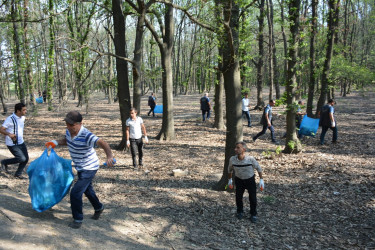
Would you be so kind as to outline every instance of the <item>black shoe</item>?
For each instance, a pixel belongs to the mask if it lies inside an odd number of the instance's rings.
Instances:
[[[2,162],[1,163],[1,167],[0,171],[6,171],[4,172],[9,173],[8,168],[8,166]]]
[[[257,217],[252,215],[250,216],[250,220],[252,223],[256,223],[257,221]]]
[[[273,141],[271,142],[277,145],[279,145],[279,142],[275,140],[271,140]]]
[[[102,209],[101,209],[97,211],[95,211],[94,215],[91,217],[92,219],[97,220],[101,217],[100,216],[104,210],[104,206],[103,205]]]
[[[253,127],[250,125],[248,125],[248,127]]]
[[[18,179],[24,180],[28,179],[27,178],[21,175],[15,175],[14,177]]]
[[[240,221],[243,217],[243,212],[237,212],[236,216]]]
[[[253,142],[257,141],[256,140],[255,137],[252,138]]]
[[[68,226],[74,229],[79,229],[81,227],[82,223],[83,222],[72,221],[74,222],[69,223],[69,225]]]

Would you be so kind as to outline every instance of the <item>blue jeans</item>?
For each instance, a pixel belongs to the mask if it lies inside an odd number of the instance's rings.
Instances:
[[[323,145],[324,143],[324,139],[325,135],[329,128],[330,129],[333,131],[333,135],[332,142],[336,142],[337,141],[338,133],[337,126],[333,127],[330,127],[322,126],[322,130],[320,138],[320,144]]]
[[[242,117],[245,113],[245,115],[248,121],[248,125],[250,128],[251,124],[251,118],[249,112],[250,111],[242,111]]]
[[[271,134],[272,143],[273,142],[277,141],[276,140],[275,138],[273,125],[272,124],[269,128],[267,124],[262,126],[264,127],[263,128],[261,132],[260,132],[254,137],[253,138],[254,141],[259,137],[265,134],[267,130],[267,128],[270,130]]]
[[[83,193],[85,194],[96,211],[97,211],[103,208],[103,204],[99,200],[92,186],[92,181],[96,174],[97,170],[84,170],[79,172],[78,173],[78,179],[72,189],[70,193],[71,208],[73,217],[75,221],[80,222],[83,220],[83,213],[82,208],[83,204],[82,199]]]
[[[210,110],[202,110],[202,117],[204,122],[206,119],[208,120],[210,117]],[[206,115],[207,112],[207,117]]]
[[[15,174],[15,176],[21,176],[24,169],[29,159],[27,148],[25,143],[21,143],[23,144],[11,146],[7,146],[10,151],[15,157],[16,158],[6,159],[2,160],[2,164],[7,165],[15,164],[19,164],[19,166]]]

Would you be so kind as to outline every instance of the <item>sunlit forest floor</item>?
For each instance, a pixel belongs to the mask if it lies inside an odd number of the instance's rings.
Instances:
[[[244,139],[248,144],[248,153],[258,160],[264,171],[265,190],[258,193],[258,223],[250,223],[248,195],[244,197],[246,217],[240,221],[235,218],[235,193],[213,191],[211,187],[220,179],[223,169],[225,141],[225,131],[212,128],[212,121],[202,124],[200,115],[198,94],[175,97],[175,128],[177,139],[171,142],[158,141],[154,139],[160,130],[162,121],[161,115],[155,118],[147,116],[147,96],[143,97],[141,115],[148,131],[150,142],[144,149],[144,167],[138,171],[132,168],[130,151],[113,151],[118,162],[114,168],[101,167],[94,180],[94,188],[106,208],[99,221],[90,220],[93,210],[88,200],[84,198],[84,223],[80,230],[69,229],[68,224],[72,219],[68,197],[51,209],[40,214],[32,209],[28,192],[29,180],[18,180],[7,174],[0,175],[0,249],[211,249],[375,249],[375,173],[374,169],[375,145],[375,91],[352,92],[347,98],[337,97],[336,114],[339,137],[337,144],[331,144],[332,132],[326,134],[326,145],[318,145],[319,129],[317,138],[302,138],[303,152],[295,155],[276,154],[277,145],[271,143],[269,132],[254,143],[250,138],[261,130],[259,123],[261,112],[251,111],[253,127],[248,128],[244,119]],[[85,108],[76,108],[76,101],[70,99],[67,104],[58,106],[57,111],[48,112],[45,104],[39,104],[37,111],[29,112],[25,131],[25,138],[32,161],[41,155],[46,141],[64,136],[65,125],[62,119],[69,110],[80,110],[84,117],[84,126],[106,141],[114,148],[121,141],[121,125],[117,102],[110,105],[101,93],[90,100],[89,114],[85,114]],[[273,111],[279,114],[275,122],[276,135],[282,149],[286,141],[281,138],[285,131],[285,118],[283,107],[276,107]],[[11,157],[2,137],[0,144],[0,159]],[[70,158],[67,147],[59,147],[55,150],[61,157]],[[173,176],[173,169],[189,170],[187,176],[177,177]],[[104,150],[97,149],[102,163],[105,158]],[[12,111],[15,101],[11,100],[8,106]],[[11,173],[15,171],[16,166],[10,166]],[[251,95],[251,103],[255,103],[255,97]],[[2,122],[7,116],[1,116]]]

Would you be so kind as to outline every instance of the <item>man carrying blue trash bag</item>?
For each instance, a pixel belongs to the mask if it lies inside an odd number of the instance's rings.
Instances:
[[[28,172],[30,180],[29,191],[33,205],[33,209],[43,211],[58,203],[68,192],[73,179],[73,175],[70,167],[71,161],[57,156],[53,149],[58,145],[67,145],[74,165],[77,171],[78,179],[71,190],[70,195],[71,208],[74,221],[68,225],[76,230],[81,227],[83,221],[82,198],[84,193],[94,208],[94,213],[91,219],[98,220],[104,209],[104,205],[98,199],[92,185],[92,181],[99,168],[99,160],[94,148],[99,147],[103,149],[107,157],[106,162],[107,166],[111,167],[114,163],[113,155],[109,146],[104,140],[97,137],[82,125],[82,115],[77,111],[70,111],[66,116],[64,120],[67,127],[64,139],[48,141],[45,145],[48,148],[52,148],[49,157],[47,150],[38,159],[31,163]],[[45,188],[44,192],[47,198],[47,200],[42,200],[47,204],[42,204],[37,209],[34,206],[37,202],[38,188]],[[35,184],[38,180],[42,179],[41,187]],[[52,194],[56,191],[55,195],[46,195],[48,193]],[[54,185],[47,185],[52,183]]]

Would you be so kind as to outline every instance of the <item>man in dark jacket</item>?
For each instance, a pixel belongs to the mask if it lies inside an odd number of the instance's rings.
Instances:
[[[211,108],[210,99],[208,97],[208,93],[205,93],[203,97],[200,99],[200,103],[202,112],[203,123],[204,122],[210,118],[210,112]]]
[[[322,130],[320,138],[320,145],[324,145],[324,138],[326,133],[330,128],[333,132],[332,144],[337,142],[338,133],[336,123],[336,121],[334,117],[334,109],[335,101],[332,99],[330,99],[327,104],[322,107],[320,114],[320,125],[322,126]]]

